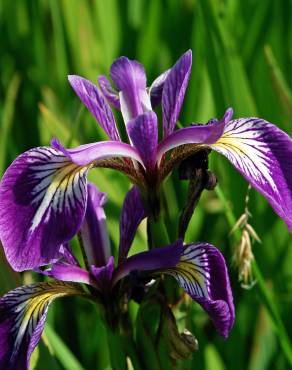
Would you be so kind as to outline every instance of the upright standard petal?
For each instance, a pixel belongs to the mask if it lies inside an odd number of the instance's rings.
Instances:
[[[155,170],[157,148],[158,142],[158,130],[157,117],[155,112],[151,111],[140,115],[134,119],[129,122],[127,126],[127,130],[130,138],[133,144],[136,148],[140,155],[147,170]]]
[[[46,318],[49,305],[55,299],[63,296],[76,295],[84,295],[84,292],[76,284],[68,284],[56,282],[44,283],[35,284],[14,289],[0,299],[0,368],[4,370],[28,370],[31,355],[41,338]]]
[[[51,141],[51,146],[60,151],[71,161],[77,165],[82,166],[86,166],[93,165],[95,161],[109,158],[118,157],[126,157],[131,158],[140,162],[142,166],[144,166],[143,161],[137,150],[133,147],[131,145],[120,142],[114,141],[105,141],[81,145],[75,148],[70,149],[66,149],[56,138]]]
[[[162,95],[164,84],[166,80],[171,69],[169,69],[163,73],[156,78],[151,85],[149,89],[149,93],[151,102],[151,104],[153,108],[160,104],[162,99]]]
[[[191,70],[192,60],[192,54],[191,49],[184,54],[182,56],[171,69],[164,83],[162,97],[163,126],[164,137],[166,137],[173,132],[176,122],[178,119],[185,93],[188,83]]]
[[[106,216],[103,207],[106,201],[106,194],[99,191],[94,184],[89,183],[88,186],[88,192],[87,205],[85,217],[80,230],[80,234],[88,261],[89,265],[102,266],[106,265],[111,254],[110,251],[110,243],[106,223]]]
[[[74,90],[84,104],[92,114],[111,140],[120,141],[120,137],[118,132],[113,114],[110,108],[104,99],[98,88],[94,84],[87,80],[81,77],[73,75],[69,75],[68,78],[71,85]]]
[[[204,308],[211,318],[219,333],[226,338],[233,324],[235,315],[234,310],[233,299],[227,270],[224,258],[220,252],[212,245],[205,243],[197,243],[184,246],[179,261],[175,267],[164,272],[173,276],[187,293]]]
[[[119,95],[117,91],[115,91],[106,77],[102,75],[101,74],[98,78],[99,85],[102,92],[102,93],[108,102],[113,105],[116,109],[120,110],[120,106]]]
[[[132,61],[125,57],[119,57],[112,65],[110,71],[111,77],[119,91],[121,109],[125,123],[146,111],[151,110],[151,105],[149,96],[146,89],[146,77],[144,67],[136,61]]]
[[[133,241],[138,227],[141,222],[146,216],[146,212],[142,203],[141,197],[138,188],[135,186],[133,186],[126,196],[123,205],[121,213],[120,224],[120,233],[119,256],[119,262],[121,262],[127,257],[128,253]]]
[[[8,262],[15,270],[20,271],[48,264],[60,256],[60,248],[62,244],[70,240],[79,229],[85,213],[87,193],[86,184],[87,167],[80,166],[71,162],[59,151],[49,147],[39,147],[28,151],[19,156],[6,171],[0,184],[0,236]]]
[[[265,196],[275,211],[287,224],[290,232],[292,231],[292,140],[288,135],[272,124],[264,120],[257,118],[242,118],[228,122],[221,137],[211,147],[228,158],[238,171],[261,193]]]

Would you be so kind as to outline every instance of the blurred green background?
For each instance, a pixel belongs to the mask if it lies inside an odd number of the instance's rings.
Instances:
[[[212,117],[221,117],[227,107],[232,106],[236,117],[257,116],[267,119],[292,134],[292,4],[291,0],[92,0],[0,0],[0,175],[18,154],[34,146],[48,145],[51,137],[56,135],[64,143],[72,146],[105,138],[104,134],[73,92],[67,81],[67,74],[79,74],[95,82],[98,74],[108,74],[111,62],[121,54],[136,59],[145,65],[149,84],[159,74],[171,66],[181,54],[189,48],[193,49],[193,69],[180,120],[183,126],[193,121],[205,122]],[[229,265],[236,310],[236,322],[227,342],[218,336],[199,307],[194,303],[188,317],[188,327],[198,337],[200,349],[191,360],[180,363],[179,369],[228,370],[283,370],[292,368],[292,319],[292,242],[286,226],[274,213],[263,197],[251,190],[249,206],[252,216],[251,223],[262,240],[262,244],[254,243],[253,250],[259,269],[256,285],[251,289],[243,289],[238,281],[238,273],[231,260],[238,240],[235,235],[230,235],[231,223],[243,213],[247,184],[221,156],[212,154],[210,165],[217,175],[224,199],[218,197],[216,191],[205,194],[193,217],[186,236],[187,241],[209,241],[222,250]],[[78,370],[111,369],[106,340],[106,331],[94,307],[82,301],[68,299],[54,304],[50,310],[49,322],[44,339],[34,357],[34,365],[37,370],[55,369]],[[110,193],[106,208],[113,250],[118,244],[118,217],[123,198],[130,185],[125,177],[111,170],[98,169],[91,177],[101,189]],[[164,187],[171,205],[168,220],[169,230],[176,230],[179,211],[183,204],[187,185],[174,174]],[[1,258],[0,271],[0,294],[24,282],[28,282],[37,278],[27,273],[21,276],[12,272]],[[134,252],[146,248],[145,224],[135,241]],[[117,113],[117,119],[122,128],[121,119]]]

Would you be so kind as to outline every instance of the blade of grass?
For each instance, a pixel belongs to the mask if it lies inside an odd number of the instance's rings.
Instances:
[[[7,150],[7,146],[9,133],[11,129],[15,110],[15,103],[20,83],[20,76],[17,74],[15,74],[11,81],[10,85],[9,85],[4,104],[3,111],[2,119],[2,123],[0,127],[0,176],[2,176],[4,169],[6,160]]]
[[[46,338],[48,341],[53,351],[55,356],[60,362],[64,368],[66,370],[85,370],[74,355],[61,339],[50,325],[46,324],[45,331]]]

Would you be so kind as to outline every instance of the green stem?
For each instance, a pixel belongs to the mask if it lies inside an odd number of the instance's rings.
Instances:
[[[160,214],[159,218],[156,220],[153,218],[149,218],[150,236],[151,247],[161,247],[170,244],[170,241],[166,226],[162,215]]]
[[[292,367],[292,346],[288,335],[276,305],[273,297],[270,291],[267,287],[264,278],[256,261],[253,259],[252,266],[252,270],[255,277],[257,281],[257,286],[264,305],[270,318],[273,327],[277,335],[282,349],[288,362]],[[218,184],[215,190],[217,195],[221,202],[223,206],[225,211],[226,217],[231,228],[233,227],[236,222],[236,218],[222,190]],[[236,229],[233,235],[237,244],[240,239],[240,231]]]

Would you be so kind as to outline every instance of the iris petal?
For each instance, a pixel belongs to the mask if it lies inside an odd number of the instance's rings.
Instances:
[[[81,227],[80,232],[84,248],[88,261],[89,265],[102,266],[106,265],[110,256],[110,243],[106,223],[106,216],[103,207],[106,201],[106,194],[99,191],[94,184],[89,183],[88,186],[88,192],[87,205],[85,217]]]
[[[173,132],[176,122],[178,119],[188,82],[191,70],[192,60],[192,54],[191,49],[181,56],[181,57],[171,69],[164,83],[162,95],[163,128],[164,137],[166,137]]]
[[[82,295],[85,293],[76,285],[56,282],[44,283],[35,284],[14,289],[0,299],[0,368],[7,370],[28,370],[31,355],[38,343],[41,337],[45,322],[49,305],[54,299],[65,296],[74,295]]]
[[[292,233],[292,163],[290,159],[292,158],[292,140],[288,135],[272,124],[264,120],[257,118],[242,118],[230,121],[226,126],[223,133],[216,143],[210,146],[215,150],[227,157],[239,172],[261,193],[266,197],[277,214],[285,221]]]
[[[145,111],[151,110],[151,105],[149,96],[146,90],[146,76],[144,68],[141,64],[136,61],[130,60],[125,57],[121,57],[114,61],[111,67],[110,72],[111,77],[119,91],[120,102],[121,110],[125,123],[141,114]]]
[[[206,243],[198,243],[185,246],[181,254],[180,260],[174,268],[169,269],[164,272],[173,276],[187,293],[204,308],[211,318],[216,328],[222,336],[227,337],[234,321],[234,310],[232,294],[226,266],[223,256],[214,246]]]
[[[102,75],[100,75],[99,77],[98,75],[98,80],[100,88],[104,96],[110,104],[112,104],[116,109],[120,110],[120,105],[118,92],[113,89],[110,83],[106,77]]]
[[[72,75],[68,77],[68,78],[71,85],[74,90],[81,100],[92,114],[111,140],[120,141],[120,137],[117,129],[113,113],[99,90],[94,84],[87,80],[81,77]]]
[[[79,166],[69,161],[60,151],[47,147],[39,147],[28,151],[19,156],[7,170],[0,184],[0,236],[8,261],[15,270],[20,271],[48,264],[60,256],[59,252],[61,245],[72,238],[79,228],[84,216],[87,196],[86,181],[87,167]]]
[[[162,99],[162,95],[164,84],[168,75],[171,70],[172,69],[168,69],[156,78],[153,82],[149,88],[149,93],[151,101],[151,104],[153,108],[160,104]]]
[[[109,158],[118,157],[128,157],[136,160],[144,166],[143,161],[137,150],[133,147],[127,144],[121,142],[113,141],[105,141],[87,144],[81,145],[78,147],[70,149],[66,149],[57,139],[52,139],[51,145],[55,148],[59,150],[71,161],[76,164],[82,166],[91,164],[96,161]]]
[[[119,257],[120,261],[124,260],[127,256],[130,248],[134,239],[137,229],[142,220],[146,217],[146,213],[144,208],[138,188],[134,185],[131,190],[127,194],[122,207],[120,222],[120,234]]]
[[[158,130],[157,117],[155,112],[151,111],[140,115],[134,119],[128,122],[127,126],[127,130],[130,138],[133,144],[136,148],[140,155],[146,168],[152,171],[155,167],[157,147],[158,143]]]

